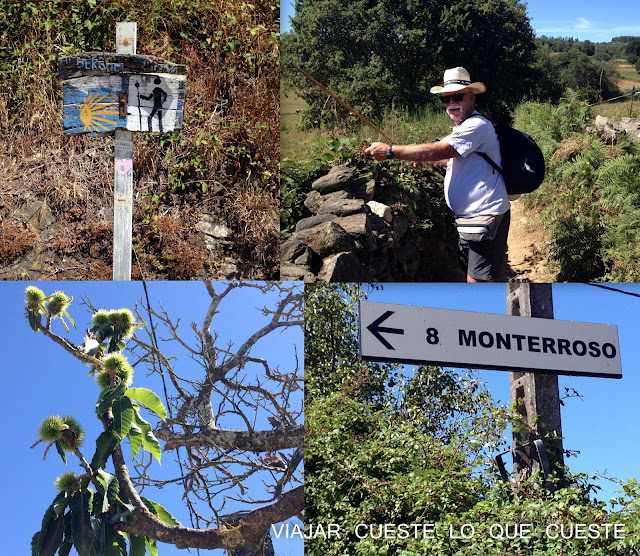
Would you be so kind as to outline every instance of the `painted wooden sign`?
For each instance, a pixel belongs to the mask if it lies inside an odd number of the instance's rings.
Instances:
[[[154,56],[117,54],[90,52],[59,59],[59,73],[63,80],[63,125],[66,134],[88,134],[92,135],[109,133],[117,128],[131,131],[154,132],[170,132],[181,128],[186,88],[186,67],[166,61]]]

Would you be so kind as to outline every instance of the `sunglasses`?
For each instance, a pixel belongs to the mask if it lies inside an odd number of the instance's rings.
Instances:
[[[441,99],[444,105],[448,104],[451,100],[458,102],[462,101],[463,97],[468,94],[470,94],[470,92],[466,92],[462,93],[458,93],[451,95],[442,95]]]

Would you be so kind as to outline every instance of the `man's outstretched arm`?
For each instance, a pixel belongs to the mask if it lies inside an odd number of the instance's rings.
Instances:
[[[441,141],[434,143],[429,143],[410,145],[393,145],[392,150],[393,158],[395,159],[416,162],[420,163],[425,162],[436,162],[460,156],[456,150],[446,142]],[[387,159],[387,154],[389,145],[384,143],[374,142],[366,149],[365,153],[371,156],[377,161],[382,161]]]

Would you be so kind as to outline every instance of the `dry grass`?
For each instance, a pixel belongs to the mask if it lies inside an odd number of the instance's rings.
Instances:
[[[0,243],[0,261],[7,263],[12,263],[15,259],[24,255],[31,250],[36,240],[37,235],[32,226],[22,220],[16,219],[8,219],[0,222],[0,235],[3,239]]]
[[[633,87],[635,87],[637,91],[640,87],[640,76],[633,65],[629,63],[618,63],[617,68],[623,79],[618,82],[619,88],[624,92],[630,92]]]
[[[277,13],[268,2],[240,3],[229,0],[215,2],[194,1],[185,15],[154,1],[133,0],[125,18],[138,19],[138,52],[185,63],[189,69],[183,129],[175,139],[162,143],[158,135],[136,134],[134,153],[134,241],[141,267],[132,273],[154,279],[218,278],[219,253],[206,251],[204,238],[194,227],[203,212],[227,218],[235,241],[223,256],[236,259],[248,278],[274,278],[278,277],[279,87]],[[61,13],[59,26],[45,33],[39,18],[25,20],[0,39],[0,51],[7,36],[16,43],[10,47],[22,50],[14,65],[24,70],[11,72],[11,82],[4,85],[12,94],[0,93],[0,219],[4,220],[36,201],[44,203],[54,221],[35,231],[56,257],[30,278],[110,279],[113,199],[113,137],[69,137],[62,134],[62,90],[55,63],[61,49],[78,52],[67,41],[76,39],[61,29],[65,15]],[[99,11],[120,9],[103,3],[92,12],[95,17],[107,18]],[[104,49],[112,52],[115,31],[104,39]],[[12,239],[5,227],[0,230],[0,245]],[[35,40],[48,43],[50,51],[30,47]],[[9,253],[0,254],[0,264],[7,265]],[[54,242],[47,239],[53,232]],[[70,224],[58,229],[62,222]]]
[[[151,225],[146,227],[137,234],[134,244],[137,266],[133,274],[134,279],[147,278],[160,268],[165,271],[169,280],[182,280],[191,278],[198,275],[202,270],[207,257],[205,248],[192,241],[189,235],[190,229],[188,223],[183,222],[184,215],[175,210],[172,214],[167,214],[160,217]]]
[[[229,221],[235,223],[235,227],[241,229],[241,236],[245,238],[244,248],[248,253],[249,258],[260,261],[261,266],[279,265],[279,239],[275,239],[276,255],[273,256],[274,238],[279,238],[279,210],[272,193],[264,190],[255,184],[245,184],[235,192],[234,201],[228,205],[229,215]]]
[[[619,121],[624,117],[640,118],[640,96],[636,95],[636,97],[632,103],[631,99],[620,102],[601,104],[593,107],[592,111],[594,115],[600,115],[608,118],[614,121]]]
[[[593,114],[603,116],[615,121],[620,121],[621,118],[626,117],[640,118],[640,96],[636,95],[634,97],[628,96],[617,101],[600,104],[593,107]],[[624,94],[628,94],[634,86],[638,90],[640,90],[640,76],[633,65],[619,61],[616,67],[623,78],[616,83]]]
[[[585,137],[581,136],[575,136],[567,139],[563,142],[561,147],[554,152],[551,161],[553,167],[555,167],[574,158],[582,152],[585,146]]]
[[[290,91],[280,93],[280,125],[281,147],[282,157],[291,159],[297,161],[308,158],[310,145],[320,139],[328,137],[330,134],[319,129],[306,130],[302,130],[301,125],[302,117],[301,115],[306,106],[305,101],[294,93]]]

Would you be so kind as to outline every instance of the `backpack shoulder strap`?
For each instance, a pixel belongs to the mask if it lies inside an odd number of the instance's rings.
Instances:
[[[502,168],[495,163],[486,153],[482,152],[477,152],[476,150],[476,153],[484,159],[497,171],[502,175],[503,175],[503,173]]]
[[[503,172],[501,167],[494,162],[486,153],[476,151],[476,154],[478,154],[490,164],[494,170],[498,171],[499,174],[504,176]],[[469,117],[473,117],[478,116],[483,117],[481,114],[477,113],[475,114],[471,114],[473,115]]]

